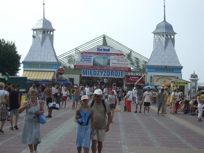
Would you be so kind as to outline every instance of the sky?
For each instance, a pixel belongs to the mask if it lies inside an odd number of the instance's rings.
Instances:
[[[51,22],[54,29],[57,29],[54,33],[54,47],[57,55],[60,55],[89,41],[104,34],[146,57],[149,58],[153,49],[153,35],[152,33],[155,29],[157,24],[163,21],[164,17],[164,0],[45,0],[45,17]],[[203,39],[204,33],[204,0],[166,0],[166,21],[172,25],[175,32],[177,33],[175,39],[175,49],[180,62],[183,67],[182,72],[182,79],[189,80],[191,74],[194,72],[198,75],[199,81],[197,82],[204,84],[204,71],[203,60],[204,56],[202,52],[204,47]],[[32,42],[32,29],[35,25],[37,21],[43,17],[43,0],[0,0],[0,39],[15,42],[18,52],[21,56],[21,61],[23,61],[31,46]],[[18,74],[22,76],[23,69],[21,65],[21,69]]]

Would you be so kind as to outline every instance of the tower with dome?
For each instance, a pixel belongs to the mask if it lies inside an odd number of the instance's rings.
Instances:
[[[165,0],[164,3],[164,20],[157,25],[156,28],[153,32],[154,36],[153,41],[153,50],[149,59],[146,65],[146,82],[151,85],[158,86],[170,83],[172,80],[177,79],[182,79],[182,69],[183,67],[180,62],[175,49],[175,37],[176,33],[173,29],[173,26],[169,23],[168,23],[166,19]]]
[[[54,47],[54,33],[55,29],[52,27],[52,23],[48,20],[45,17],[45,3],[43,3],[43,18],[37,21],[37,22],[35,26],[32,30],[33,30],[32,39],[32,44],[25,58],[22,63],[23,63],[23,76],[28,78],[30,80],[35,81],[46,80],[51,81],[55,79],[56,79],[56,73],[60,66],[60,62],[58,60]]]
[[[196,96],[197,95],[198,85],[198,79],[199,81],[198,76],[194,71],[194,73],[190,75],[190,79],[189,80],[191,81],[190,86],[191,96]]]

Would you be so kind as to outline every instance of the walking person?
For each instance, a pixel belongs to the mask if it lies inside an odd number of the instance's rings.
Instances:
[[[60,86],[56,86],[56,91],[54,95],[54,97],[57,105],[58,103],[61,108],[60,100],[61,102],[61,97],[60,99],[61,95],[61,91],[59,87]]]
[[[126,106],[127,112],[131,112],[131,105],[133,98],[132,90],[129,90],[126,96],[127,100],[126,98]]]
[[[62,107],[66,108],[67,99],[69,99],[69,95],[70,95],[69,91],[67,87],[65,87],[62,91]]]
[[[0,133],[4,133],[3,128],[5,124],[5,122],[7,118],[7,109],[8,99],[9,101],[8,96],[8,91],[6,91],[7,86],[6,88],[4,84],[5,83],[0,82],[0,118],[1,124],[0,129]]]
[[[91,103],[91,107],[94,111],[94,123],[95,131],[94,131],[96,134],[92,136],[92,153],[96,153],[98,149],[98,153],[102,153],[103,143],[104,139],[105,141],[106,132],[110,131],[109,130],[109,126],[111,121],[111,114],[109,105],[102,99],[103,95],[102,90],[100,89],[96,89],[94,92],[94,99]]]
[[[177,113],[174,111],[176,110],[175,105],[177,101],[176,102],[177,98],[177,97],[175,93],[176,93],[177,89],[178,88],[174,88],[170,98],[171,108],[171,113],[173,114]]]
[[[199,92],[197,95],[197,100],[198,106],[197,104],[198,114],[198,122],[201,122],[202,121],[201,116],[202,118],[203,109],[203,105],[202,107],[203,103],[203,102],[201,98],[200,97],[201,94]]]
[[[16,91],[16,86],[17,85],[13,84],[11,86],[11,92],[9,94],[9,101],[10,117],[10,125],[11,125],[10,129],[13,130],[14,130],[14,128],[17,130],[18,130],[18,126],[17,125],[19,114],[18,110],[20,106],[20,96],[19,92]],[[14,127],[13,125],[13,117],[15,116]]]
[[[167,87],[165,87],[164,90],[165,97],[163,106],[161,110],[160,109],[160,113],[167,114],[166,111],[167,102],[169,98],[169,92]]]
[[[158,116],[161,108],[161,106],[163,111],[164,109],[165,95],[163,87],[157,96],[158,108],[157,114]],[[164,112],[160,113],[163,114],[163,113]]]
[[[87,95],[83,95],[81,98],[82,107],[81,107],[76,111],[75,122],[77,122],[76,135],[76,140],[77,152],[80,153],[81,153],[83,147],[84,153],[88,153],[89,151],[90,145],[91,135],[93,136],[97,133],[93,132],[95,131],[94,122],[94,110],[90,108],[88,104],[89,100],[88,96]]]
[[[180,99],[181,101],[180,97],[180,93],[178,92],[178,88],[175,93],[176,97],[175,111],[176,115],[178,113],[179,105]]]
[[[149,87],[148,87],[146,92],[145,90],[145,93],[143,95],[143,100],[142,100],[144,104],[144,113],[143,113],[145,116],[145,112],[146,108],[148,112],[147,111],[147,115],[151,115],[149,113],[151,101],[151,92]]]
[[[24,144],[27,144],[29,148],[30,152],[31,153],[37,153],[37,148],[39,143],[41,143],[40,128],[40,124],[38,119],[38,115],[43,114],[44,112],[43,108],[43,104],[39,106],[37,100],[37,94],[38,94],[35,90],[31,90],[30,93],[30,99],[19,108],[19,111],[20,113],[26,110],[26,113],[24,119],[24,125],[22,135],[22,141],[20,141]]]
[[[157,95],[156,89],[153,89],[151,93],[151,96],[152,104],[156,105],[156,101]]]
[[[76,90],[74,88],[72,91],[72,109],[76,109],[77,107],[77,103],[76,105],[77,101],[76,103],[77,94],[76,96]]]
[[[140,86],[137,87],[136,98],[136,111],[133,113],[137,113],[138,107],[139,105],[140,109],[139,107],[139,113],[141,113],[142,108],[142,104],[143,94],[142,87]]]
[[[48,104],[54,101],[54,98],[52,94],[52,86],[53,85],[49,84],[44,91],[44,94],[46,99],[46,103],[48,108],[48,115],[45,117],[50,118],[52,118],[52,109],[48,107]]]
[[[112,90],[110,95],[108,95],[108,100],[111,111],[111,123],[113,123],[114,112],[115,108],[115,104],[116,96],[114,94],[114,90],[113,92]]]

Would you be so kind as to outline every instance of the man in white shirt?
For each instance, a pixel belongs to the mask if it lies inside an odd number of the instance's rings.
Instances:
[[[133,97],[133,101],[132,99],[133,103],[136,103],[136,95],[137,91],[135,86],[132,91]]]
[[[148,112],[147,115],[150,115],[149,112],[151,100],[151,92],[149,87],[148,87],[146,92],[145,90],[145,93],[143,95],[143,100],[142,100],[144,104],[144,113],[143,113],[145,116],[145,110],[147,109]]]
[[[87,85],[85,88],[86,94],[90,99],[90,87]]]
[[[127,97],[126,102],[126,108],[128,112],[131,112],[131,104],[133,96],[132,93],[131,89],[130,89],[127,94],[126,97]]]

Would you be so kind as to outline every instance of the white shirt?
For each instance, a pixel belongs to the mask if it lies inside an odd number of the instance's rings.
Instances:
[[[90,88],[89,87],[85,87],[86,95],[90,95]]]
[[[145,92],[143,96],[144,98],[144,102],[151,102],[151,92],[149,91],[150,92],[146,91]]]
[[[138,90],[134,89],[132,91],[133,97],[136,97],[137,91]]]
[[[175,92],[176,97],[176,101],[179,101],[180,99],[180,93],[179,92]]]
[[[127,96],[128,98],[126,99],[132,101],[132,96],[133,98],[132,93],[132,91],[128,91]]]

